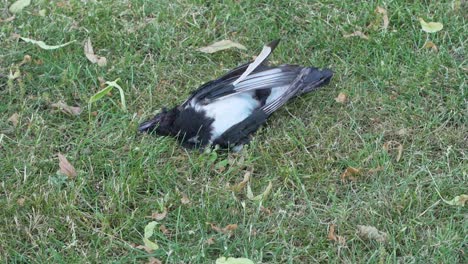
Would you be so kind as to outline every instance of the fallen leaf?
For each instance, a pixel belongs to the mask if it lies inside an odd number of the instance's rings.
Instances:
[[[339,236],[335,234],[335,225],[333,224],[331,224],[329,228],[328,237],[329,240],[334,241],[341,245],[345,245],[346,244],[346,240],[343,236]]]
[[[8,118],[8,121],[12,123],[15,128],[18,124],[20,122],[18,121],[19,115],[18,113],[14,113],[13,115]]]
[[[12,4],[9,8],[9,11],[14,14],[17,13],[18,13],[23,10],[23,9],[31,4],[31,0],[18,0]]]
[[[164,210],[162,213],[154,213],[151,215],[151,219],[152,218],[155,220],[160,221],[164,219],[166,217],[167,213],[167,209],[165,207]]]
[[[14,14],[13,16],[9,17],[5,19],[0,19],[0,22],[10,22],[14,20],[15,18]]]
[[[389,25],[389,20],[387,10],[383,8],[378,6],[376,9],[376,12],[382,15],[383,19],[383,29],[387,29]]]
[[[60,153],[58,153],[59,163],[59,168],[60,168],[59,172],[65,175],[70,179],[72,179],[76,177],[77,175],[77,173],[75,169],[71,163],[67,160],[65,156],[64,156]]]
[[[340,178],[342,182],[345,182],[346,179],[348,179],[352,181],[356,181],[357,180],[355,176],[359,175],[361,170],[357,168],[352,167],[348,167],[341,175]]]
[[[238,43],[234,42],[230,40],[223,40],[214,43],[208,46],[204,47],[198,49],[198,51],[205,53],[215,53],[215,52],[223,50],[232,48],[236,48],[244,50],[246,50],[246,47]]]
[[[167,236],[168,234],[169,236],[170,232],[166,227],[165,225],[160,225],[159,229],[161,232],[162,233]]]
[[[272,185],[271,181],[270,181],[264,192],[254,197],[254,196],[251,189],[250,184],[247,184],[247,198],[254,201],[261,201],[265,200],[268,195],[271,191],[272,187]]]
[[[148,264],[162,264],[162,261],[153,257],[150,257],[147,263]]]
[[[20,198],[17,200],[17,204],[20,206],[23,206],[25,201],[25,198]]]
[[[238,225],[236,224],[229,224],[224,228],[225,232],[230,232],[235,231],[238,227]]]
[[[99,100],[106,95],[110,93],[113,88],[117,88],[119,91],[120,96],[121,100],[122,110],[127,111],[126,105],[125,96],[123,89],[116,83],[121,79],[119,78],[114,81],[106,81],[105,84],[109,86],[99,91],[92,96],[90,98],[88,102],[89,103],[89,107],[91,107],[91,104]]]
[[[11,69],[8,76],[8,80],[11,81],[12,81],[19,78],[20,76],[21,78],[21,73],[19,69],[15,67],[16,68],[12,71]]]
[[[462,194],[464,195],[457,196],[453,198],[453,199],[449,201],[445,200],[443,200],[444,202],[450,205],[457,206],[465,206],[465,204],[468,200],[468,195]]]
[[[438,22],[425,22],[423,18],[419,18],[420,23],[423,31],[427,32],[428,33],[434,33],[439,31],[443,29],[443,24]]]
[[[429,41],[425,43],[423,47],[423,48],[428,49],[430,49],[435,52],[438,52],[438,47],[431,41]]]
[[[341,103],[346,103],[348,99],[347,100],[347,95],[344,93],[340,92],[336,98],[335,99],[336,102]]]
[[[269,217],[272,213],[271,210],[268,208],[261,206],[260,209],[260,211],[268,215]]]
[[[61,102],[51,104],[51,107],[56,108],[63,112],[64,113],[69,114],[75,116],[77,116],[81,114],[82,110],[80,107],[70,106],[60,101]]]
[[[150,240],[150,239],[154,232],[155,226],[156,228],[157,223],[156,221],[152,221],[145,226],[144,233],[144,239],[143,237],[144,246],[139,246],[141,247],[147,251],[149,253],[150,253],[160,248],[159,247],[155,242],[154,242]]]
[[[43,9],[38,12],[39,16],[44,17],[46,16],[46,11],[47,10]]]
[[[43,41],[39,41],[23,37],[20,37],[23,41],[34,44],[38,46],[43,49],[48,50],[52,50],[64,47],[76,41],[76,40],[71,41],[64,44],[56,45],[48,45],[44,42]]]
[[[356,31],[350,34],[347,34],[342,37],[346,38],[355,37],[359,37],[367,40],[370,38],[362,32],[360,31]]]
[[[372,174],[383,170],[384,168],[382,166],[378,166],[378,167],[367,170],[367,173]]]
[[[181,203],[184,204],[190,204],[191,202],[187,195],[182,193]]]
[[[232,234],[238,227],[238,225],[236,224],[228,224],[226,227],[222,228],[219,227],[213,223],[208,223],[210,222],[206,223],[211,225],[210,226],[214,231],[225,234],[232,235]]]
[[[215,243],[215,238],[213,237],[211,237],[209,238],[204,242],[208,245],[211,245]]]
[[[398,151],[398,153],[396,159],[397,162],[401,159],[403,151],[403,146],[401,143],[391,140],[393,141],[388,141],[383,144],[383,149],[387,151],[388,152],[390,152],[390,150],[397,149]]]
[[[32,60],[31,56],[26,54],[27,55],[24,55],[22,62],[21,61],[19,65],[22,66],[22,65],[30,63]]]
[[[100,88],[102,88],[106,87],[106,83],[105,85],[106,82],[104,78],[102,77],[98,77],[97,80],[98,78]]]
[[[93,63],[97,63],[100,67],[106,66],[107,62],[107,60],[105,57],[99,56],[95,54],[94,53],[90,38],[88,38],[84,45],[84,49],[85,55],[88,59],[89,61]]]
[[[235,192],[240,192],[246,185],[250,179],[251,173],[252,172],[248,171],[244,174],[244,176],[243,180],[239,183],[230,187],[231,190]]]
[[[358,235],[363,238],[365,239],[372,240],[376,240],[377,242],[381,242],[383,243],[387,241],[388,235],[387,233],[380,231],[376,228],[372,226],[357,225],[358,231]]]
[[[396,162],[399,162],[402,156],[403,150],[403,145],[401,144],[397,146],[398,153],[396,158]]]
[[[225,257],[221,257],[217,259],[216,260],[215,264],[253,264],[255,263],[251,260],[247,258],[235,258],[231,257],[227,258]]]

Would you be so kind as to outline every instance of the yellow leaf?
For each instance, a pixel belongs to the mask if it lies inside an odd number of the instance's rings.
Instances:
[[[154,232],[154,230],[158,222],[152,221],[145,226],[144,232],[143,243],[144,241],[144,246],[140,246],[136,248],[141,248],[146,250],[149,254],[150,253],[153,251],[158,249],[159,247],[157,244],[149,239],[153,234]]]
[[[67,46],[68,45],[76,41],[76,40],[71,41],[63,44],[57,45],[49,45],[42,41],[39,41],[23,37],[20,37],[23,41],[34,44],[45,50],[52,50]]]
[[[253,264],[255,263],[251,260],[246,258],[235,258],[231,257],[227,258],[225,257],[221,257],[217,259],[215,263],[218,264]]]
[[[443,200],[444,202],[450,205],[457,206],[465,206],[465,204],[468,200],[468,195],[462,194],[464,195],[457,196],[453,198],[453,199],[449,201],[445,200]]]
[[[428,49],[430,49],[435,52],[438,52],[438,47],[431,41],[429,41],[425,43],[423,47],[423,48]]]
[[[250,184],[247,184],[247,198],[254,201],[261,201],[265,200],[265,199],[271,191],[272,187],[272,183],[270,181],[267,187],[264,192],[256,196],[254,196],[251,189]]]
[[[232,48],[236,48],[244,50],[246,50],[246,47],[238,43],[234,42],[230,40],[223,40],[214,43],[208,46],[204,47],[198,49],[198,51],[205,53],[215,53],[215,52],[223,50]]]
[[[358,231],[358,235],[363,238],[370,240],[374,240],[378,242],[382,242],[382,243],[386,242],[388,238],[388,234],[384,232],[380,231],[376,228],[372,226],[369,226],[357,225]]]
[[[19,0],[15,2],[9,7],[9,11],[12,13],[19,13],[23,9],[31,4],[31,0]]]
[[[346,103],[348,99],[347,100],[347,95],[344,93],[340,92],[338,96],[335,99],[336,102],[341,103]]]
[[[427,32],[428,33],[434,33],[439,31],[443,29],[443,24],[438,22],[425,22],[423,18],[419,18],[420,23],[423,31]]]
[[[346,38],[355,37],[359,37],[367,40],[370,38],[362,32],[360,31],[356,31],[350,34],[347,34],[342,37]]]
[[[346,182],[345,181],[347,178],[352,181],[356,181],[357,179],[353,176],[356,176],[361,173],[360,172],[361,170],[357,168],[352,167],[348,167],[341,175],[340,177],[342,182]]]

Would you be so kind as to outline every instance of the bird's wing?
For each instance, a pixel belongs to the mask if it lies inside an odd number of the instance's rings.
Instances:
[[[253,111],[247,118],[230,128],[214,141],[214,145],[218,144],[224,147],[234,146],[248,142],[249,135],[256,131],[267,120],[270,115],[282,106],[293,97],[304,92],[308,92],[314,90],[323,85],[327,84],[331,78],[333,74],[330,70],[319,70],[315,68],[302,68],[298,67],[300,71],[283,94],[276,99]]]
[[[263,64],[278,44],[279,40],[275,40],[267,45],[266,44],[261,52],[254,61],[242,65],[232,70],[218,79],[206,83],[197,89],[187,100],[184,104],[194,99],[198,101],[204,100],[204,101],[209,102],[227,96],[247,91],[274,87],[275,80],[277,82],[291,81],[292,75],[286,76],[281,76],[283,75],[281,70],[275,70]],[[258,86],[263,82],[267,83],[262,86]]]
[[[265,105],[260,108],[262,110],[268,115],[270,115],[282,106],[288,101],[295,96],[304,92],[308,92],[314,90],[323,85],[327,84],[330,80],[333,74],[330,70],[326,69],[324,70],[320,70],[316,68],[306,67],[308,68],[301,68],[300,72],[296,76],[284,93],[282,93],[279,97]]]

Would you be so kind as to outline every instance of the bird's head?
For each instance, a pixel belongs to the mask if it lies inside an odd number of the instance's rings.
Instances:
[[[151,119],[141,124],[138,129],[141,132],[145,132],[149,133],[154,132],[159,135],[166,136],[170,135],[174,136],[178,132],[174,130],[174,123],[179,113],[179,108],[175,107],[169,110],[165,107]]]

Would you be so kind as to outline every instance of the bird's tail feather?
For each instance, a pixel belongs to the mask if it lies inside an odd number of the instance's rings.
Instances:
[[[317,90],[321,87],[327,85],[330,81],[333,75],[333,72],[329,69],[325,69],[321,70],[313,68],[312,69],[312,70],[308,75],[303,77],[304,78],[303,85],[296,95],[297,96],[313,91]]]

